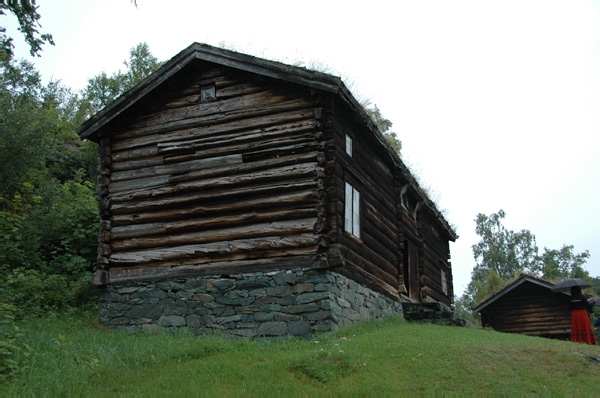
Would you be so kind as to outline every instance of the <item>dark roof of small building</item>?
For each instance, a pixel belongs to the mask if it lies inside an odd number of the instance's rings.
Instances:
[[[541,278],[528,274],[521,274],[518,278],[508,283],[502,288],[497,292],[487,297],[481,301],[478,305],[473,308],[473,311],[480,312],[493,303],[505,296],[518,287],[526,283],[529,283],[540,286],[549,290],[554,286],[554,284]]]
[[[329,74],[289,65],[199,43],[193,43],[164,64],[156,71],[119,97],[85,122],[76,130],[82,139],[98,140],[98,135],[104,126],[116,118],[189,64],[197,60],[205,61],[239,70],[296,84],[335,95],[349,105],[351,109],[355,112],[383,147],[387,156],[397,167],[400,172],[415,190],[417,194],[439,221],[452,241],[459,237],[433,203],[421,188],[399,156],[389,145],[368,114],[350,92],[340,78]]]

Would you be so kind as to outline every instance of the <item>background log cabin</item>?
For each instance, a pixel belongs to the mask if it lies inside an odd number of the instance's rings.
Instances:
[[[160,69],[79,127],[80,137],[100,143],[97,195],[100,207],[101,227],[95,284],[102,285],[186,277],[307,267],[333,270],[396,300],[438,301],[451,306],[453,298],[449,243],[458,237],[339,78],[329,75],[195,43],[164,64]]]
[[[562,293],[554,293],[550,290],[555,284],[530,275],[524,274],[504,287],[496,293],[485,299],[473,309],[481,314],[482,326],[490,327],[497,331],[563,339],[569,339],[571,330],[570,295]]]

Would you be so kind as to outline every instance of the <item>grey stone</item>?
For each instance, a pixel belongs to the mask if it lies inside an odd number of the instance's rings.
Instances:
[[[303,315],[307,320],[316,321],[324,320],[330,317],[331,313],[330,311],[325,311],[321,310],[321,311],[312,312],[310,313],[306,313]]]
[[[207,284],[207,291],[212,291],[216,289],[217,290],[224,291],[229,290],[234,288],[235,284],[234,280],[228,279],[220,279],[218,280],[209,280]]]
[[[206,287],[206,280],[200,279],[189,279],[191,280],[187,280],[184,284],[184,289],[187,290],[202,289]]]
[[[287,323],[288,327],[288,331],[290,335],[297,336],[308,334],[311,332],[310,322],[306,321],[291,321]]]
[[[184,299],[186,300],[191,298],[194,294],[193,292],[184,290],[181,290],[176,293],[175,298],[180,299]]]
[[[272,277],[277,285],[283,285],[288,284],[292,285],[296,283],[296,276],[294,273],[288,272],[281,272],[276,274]]]
[[[139,289],[136,287],[121,287],[123,288],[118,288],[117,291],[120,294],[127,294],[132,293],[137,291]]]
[[[284,306],[287,305],[292,305],[296,304],[296,296],[292,295],[290,295],[285,297],[277,299],[276,303]]]
[[[108,293],[104,293],[100,295],[99,300],[101,302],[120,302],[122,298],[122,296],[116,293],[110,292]]]
[[[268,296],[284,297],[289,295],[292,294],[292,288],[288,286],[275,286],[273,287],[268,287],[265,289]]]
[[[239,315],[235,315],[224,317],[220,317],[215,319],[215,323],[220,324],[224,324],[232,322],[236,322],[241,320],[241,315],[237,314]]]
[[[184,288],[184,284],[173,281],[166,281],[164,282],[160,282],[156,284],[158,288],[163,290],[170,291],[175,291],[180,290]]]
[[[192,296],[191,300],[202,302],[210,302],[215,301],[215,298],[212,296],[208,294],[199,293]]]
[[[347,300],[341,297],[337,299],[338,304],[342,307],[345,308],[350,308],[352,307],[351,303]]]
[[[270,286],[271,282],[270,278],[266,277],[256,277],[256,278],[240,280],[241,281],[236,282],[236,288],[250,290],[257,289]]]
[[[273,303],[277,301],[277,298],[270,296],[264,296],[262,297],[257,297],[255,301],[255,304],[260,305],[265,304],[269,304]]]
[[[322,332],[335,330],[335,327],[333,322],[329,321],[324,321],[322,322],[318,322],[314,323],[311,327],[312,330],[316,332]]]
[[[251,304],[253,304],[256,299],[255,297],[239,298],[234,298],[218,297],[217,299],[216,297],[216,302],[220,304],[235,306],[247,306]]]
[[[275,303],[273,304],[265,304],[261,305],[261,311],[267,311],[265,312],[274,311],[280,311],[282,307],[281,305]]]
[[[319,283],[315,285],[313,290],[316,292],[329,291],[332,286],[334,286],[329,283]]]
[[[198,328],[203,326],[202,323],[202,316],[195,314],[190,314],[185,317],[185,319],[187,326],[194,328]]]
[[[182,316],[190,314],[194,312],[193,309],[189,308],[188,307],[184,305],[185,306],[178,305],[174,303],[170,303],[172,304],[168,304],[163,307],[163,314],[168,316],[171,315],[178,315]]]
[[[135,325],[150,324],[152,321],[152,319],[146,318],[138,318],[134,320],[133,319],[131,323]]]
[[[260,322],[265,322],[272,321],[274,318],[274,313],[272,312],[259,312],[258,314],[257,312],[254,316],[255,321]]]
[[[319,306],[316,303],[312,302],[311,303],[295,305],[282,308],[281,311],[284,312],[292,314],[297,314],[301,313],[314,312],[319,310]]]
[[[228,332],[229,334],[242,337],[247,337],[247,338],[251,337],[255,337],[257,334],[257,330],[255,329],[245,328],[241,328],[239,329],[234,329]]]
[[[232,290],[226,293],[225,296],[225,297],[234,299],[241,298],[248,298],[249,296],[248,292],[244,290],[239,290],[235,289],[237,290]]]
[[[300,294],[307,293],[311,293],[314,291],[315,285],[311,283],[301,283],[303,284],[299,284],[295,285],[294,289],[295,293]]]
[[[248,292],[249,296],[265,296],[266,292],[265,289],[253,289],[255,290],[251,290]]]
[[[288,325],[284,322],[266,322],[261,324],[257,330],[257,334],[264,336],[280,336],[288,333]]]
[[[259,307],[261,306],[248,306],[246,307],[238,307],[234,309],[236,313],[252,313],[259,312],[261,308]]]
[[[330,298],[331,296],[329,292],[317,292],[313,293],[307,293],[299,295],[296,298],[296,302],[299,304],[303,304],[313,302],[327,298]]]
[[[115,326],[121,326],[130,324],[130,319],[128,318],[123,317],[119,317],[111,320],[110,321],[110,325]]]
[[[273,321],[281,321],[285,322],[292,321],[297,321],[302,320],[302,316],[288,314],[282,313],[274,313]]]
[[[157,322],[158,325],[163,326],[182,326],[186,325],[186,321],[184,317],[183,316],[175,315],[162,315]]]

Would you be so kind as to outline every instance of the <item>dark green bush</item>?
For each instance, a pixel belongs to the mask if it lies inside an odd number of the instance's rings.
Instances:
[[[18,327],[15,323],[15,307],[9,304],[4,303],[0,303],[0,383],[22,368],[23,358],[29,354],[31,350],[28,346],[20,341],[22,335]]]

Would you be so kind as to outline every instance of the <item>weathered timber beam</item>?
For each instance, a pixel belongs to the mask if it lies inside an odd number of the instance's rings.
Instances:
[[[148,236],[166,234],[175,234],[179,235],[185,231],[202,230],[217,227],[228,227],[233,225],[248,224],[260,224],[266,222],[294,218],[294,219],[312,217],[316,216],[316,210],[314,206],[311,207],[310,204],[298,203],[298,205],[291,208],[272,211],[254,211],[241,214],[218,216],[211,215],[205,218],[197,218],[189,217],[183,220],[169,222],[165,221],[157,223],[141,224],[136,224],[124,226],[114,226],[111,232],[111,237],[113,241],[122,239],[137,238]]]
[[[137,179],[162,175],[167,175],[187,173],[203,170],[209,170],[216,168],[225,169],[234,165],[242,163],[242,154],[231,154],[233,155],[222,156],[211,158],[200,159],[186,162],[163,165],[134,170],[122,171],[114,171],[111,175],[111,181],[113,182]]]
[[[177,207],[190,206],[194,204],[222,202],[230,200],[239,200],[240,197],[254,198],[280,194],[283,192],[295,192],[316,189],[316,181],[312,178],[294,180],[287,182],[280,182],[280,181],[252,186],[250,192],[247,186],[239,187],[231,187],[218,191],[213,190],[208,192],[203,192],[195,194],[191,193],[184,193],[180,195],[155,199],[149,198],[138,201],[130,201],[124,200],[110,205],[111,215],[134,214],[141,212],[158,211],[166,209],[172,209]]]
[[[212,189],[217,189],[232,188],[239,185],[258,184],[271,181],[284,181],[287,179],[312,176],[317,177],[319,172],[322,171],[315,163],[304,163],[306,164],[293,165],[281,167],[233,176],[229,176],[217,178],[213,178],[200,181],[185,182],[167,187],[138,190],[132,193],[117,195],[110,195],[111,203],[141,200],[149,198],[155,198],[166,196],[175,195],[179,193],[194,192]],[[114,205],[110,207],[114,210]]]
[[[152,128],[160,128],[171,125],[173,121],[202,120],[211,119],[213,123],[225,120],[235,119],[241,116],[248,116],[266,114],[277,112],[288,109],[294,109],[313,106],[312,104],[304,99],[300,98],[286,98],[282,96],[278,96],[270,91],[264,91],[247,95],[231,98],[227,101],[201,102],[185,107],[166,109],[161,109],[153,115],[144,118],[135,123],[131,123],[129,126],[130,133],[135,132],[139,133],[145,129]]]
[[[171,260],[182,258],[192,258],[198,256],[215,255],[223,253],[249,252],[255,251],[281,249],[292,247],[313,246],[317,246],[317,237],[313,234],[300,235],[275,238],[274,236],[251,239],[244,239],[229,241],[225,241],[202,244],[196,244],[131,252],[113,253],[109,256],[110,265],[137,265],[152,262]]]
[[[264,127],[282,122],[309,118],[313,116],[313,108],[302,109],[297,102],[290,102],[275,107],[250,109],[231,115],[214,114],[206,116],[198,116],[182,119],[176,119],[163,124],[153,125],[130,131],[130,135],[135,134],[135,137],[123,139],[114,143],[113,150],[120,150],[162,142],[166,142],[180,140],[186,137],[197,137],[201,135],[206,135],[229,131],[244,130],[251,128]],[[114,136],[119,137],[118,132]]]
[[[310,190],[287,194],[274,194],[269,196],[256,198],[238,198],[238,200],[225,202],[225,203],[218,202],[207,205],[197,205],[185,208],[178,208],[160,211],[119,215],[114,215],[111,219],[115,227],[156,222],[166,222],[170,220],[177,220],[203,216],[214,217],[220,214],[229,214],[243,212],[253,212],[258,210],[284,208],[300,203],[305,204],[310,204],[315,202],[317,196],[314,190]]]
[[[120,284],[132,282],[147,281],[155,281],[169,279],[174,279],[215,275],[225,275],[237,273],[266,271],[269,270],[280,270],[304,267],[311,267],[315,261],[313,257],[309,256],[294,256],[290,257],[285,257],[240,261],[227,261],[175,267],[167,266],[148,268],[126,269],[114,269],[109,272],[109,283],[114,284]]]

